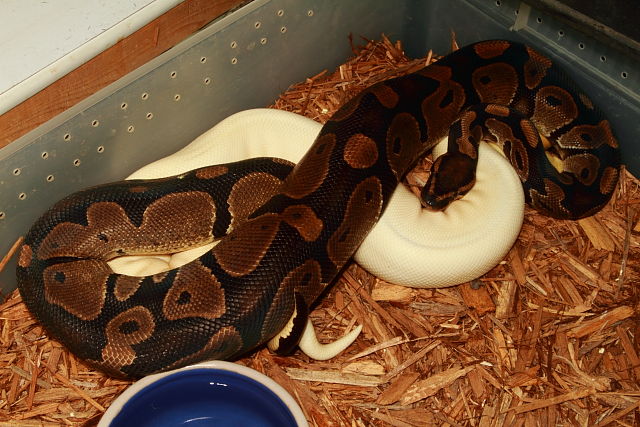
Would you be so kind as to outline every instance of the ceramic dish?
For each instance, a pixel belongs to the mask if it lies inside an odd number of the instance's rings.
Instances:
[[[148,376],[136,382],[114,401],[99,422],[98,427],[145,426],[163,427],[186,424],[190,426],[222,426],[307,427],[308,424],[298,404],[281,386],[266,376],[252,369],[234,363],[219,361],[211,361],[164,373]]]

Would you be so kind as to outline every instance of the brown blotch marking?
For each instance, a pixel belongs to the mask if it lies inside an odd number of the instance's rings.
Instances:
[[[370,138],[360,133],[350,136],[343,151],[343,157],[346,163],[350,165],[353,168],[359,169],[371,167],[375,164],[378,158],[378,151],[376,143]]]
[[[246,175],[240,179],[234,184],[228,199],[229,209],[232,216],[231,230],[241,222],[243,222],[248,216],[274,196],[281,185],[282,181],[276,177],[270,174],[261,172],[257,172]]]
[[[282,186],[282,192],[290,197],[298,199],[303,197],[315,191],[325,180],[329,167],[329,161],[336,142],[336,138],[334,134],[326,134],[318,137],[312,146],[290,174],[286,178]]]
[[[486,120],[487,129],[496,137],[498,144],[502,147],[504,147],[506,143],[510,143],[511,148],[509,152],[509,160],[516,171],[521,180],[527,180],[529,176],[529,170],[528,153],[522,141],[513,134],[513,129],[507,124],[495,118],[490,118]]]
[[[474,45],[474,50],[478,56],[484,59],[488,59],[496,57],[502,55],[507,48],[511,45],[508,41],[488,41],[484,42],[481,42]]]
[[[360,182],[355,188],[347,204],[343,221],[329,239],[327,245],[327,253],[330,259],[337,268],[341,268],[353,254],[368,232],[378,219],[382,208],[382,186],[380,181],[377,177],[373,176]]]
[[[30,265],[32,261],[33,257],[33,252],[32,248],[28,244],[24,244],[21,249],[20,254],[18,260],[18,265],[23,268],[28,268]]]
[[[152,313],[146,308],[142,306],[136,306],[119,314],[108,322],[106,328],[107,344],[102,351],[102,363],[118,370],[134,362],[136,354],[132,346],[141,342],[147,339],[153,334],[155,327],[155,322]]]
[[[458,147],[458,151],[468,156],[473,159],[476,159],[478,155],[477,147],[472,141],[480,141],[482,138],[482,131],[478,125],[472,129],[471,127],[477,116],[476,112],[470,110],[464,112],[460,117],[460,121],[461,133],[460,137],[455,140]]]
[[[502,117],[507,117],[511,114],[509,108],[505,106],[496,104],[490,104],[486,106],[485,111],[486,112],[490,114]]]
[[[399,100],[399,95],[390,87],[384,83],[380,83],[369,88],[369,91],[373,93],[382,105],[387,108],[394,108],[397,104]]]
[[[422,113],[427,125],[427,139],[434,144],[447,134],[449,127],[457,118],[466,99],[465,90],[460,84],[451,80],[451,71],[450,67],[439,66],[434,64],[419,72],[422,76],[438,81],[439,85],[437,89],[423,100],[421,107]]]
[[[200,317],[214,320],[224,314],[226,308],[223,290],[220,283],[209,268],[201,264],[197,259],[178,268],[174,283],[165,296],[163,303],[163,314],[167,319],[172,320],[194,317]]]
[[[195,173],[196,177],[202,179],[212,179],[223,175],[228,173],[228,167],[221,165],[213,165],[215,166],[210,166],[198,169]]]
[[[152,275],[151,277],[153,282],[157,284],[160,283],[165,280],[165,279],[169,273],[169,271],[165,271]]]
[[[538,210],[551,216],[558,217],[571,217],[570,213],[561,203],[565,198],[565,194],[561,187],[548,179],[543,179],[545,188],[543,192],[539,192],[537,189],[533,188],[529,190],[532,206]]]
[[[364,95],[366,90],[357,95],[346,103],[341,107],[331,116],[330,121],[342,121],[348,118],[357,110],[360,105],[361,100]]]
[[[600,193],[606,195],[611,194],[614,190],[617,184],[618,179],[619,175],[619,169],[612,167],[606,167],[603,172],[600,182]]]
[[[548,70],[552,65],[552,61],[529,47],[526,47],[527,51],[529,55],[529,59],[524,63],[524,78],[525,86],[529,89],[533,89],[538,86],[546,75]]]
[[[592,149],[597,148],[604,144],[614,148],[618,147],[617,141],[613,135],[609,124],[607,120],[603,120],[596,125],[588,125],[586,124],[573,126],[564,134],[557,138],[558,144],[564,148],[577,148]]]
[[[244,345],[241,336],[234,326],[227,326],[218,330],[200,350],[177,361],[167,367],[168,370],[177,368],[204,360],[226,360],[237,354],[242,350]]]
[[[594,106],[591,100],[587,95],[583,93],[579,93],[578,96],[584,106],[589,109],[594,109]]]
[[[290,271],[278,287],[278,291],[271,303],[262,327],[261,335],[264,340],[270,339],[281,331],[291,317],[295,304],[295,298],[294,293],[300,294],[309,306],[322,291],[323,287],[321,283],[321,268],[318,262],[314,260],[307,260],[306,262]]]
[[[55,264],[47,267],[43,272],[44,294],[46,301],[51,304],[59,306],[71,314],[82,320],[93,320],[100,314],[104,305],[106,296],[106,282],[112,271],[106,262],[97,260],[80,260],[72,262]]]
[[[578,116],[578,110],[574,100],[571,94],[562,88],[555,86],[546,86],[538,90],[535,95],[535,105],[534,112],[531,119],[536,125],[542,134],[548,137],[556,130],[572,122]]]
[[[213,238],[212,231],[216,216],[216,206],[211,196],[204,192],[194,191],[179,193],[169,194],[153,202],[144,213],[142,223],[137,231],[136,242],[131,242],[130,245],[139,248],[139,241],[149,241],[148,253],[165,253],[190,248],[211,242]],[[158,236],[162,236],[161,241]]]
[[[38,249],[38,257],[44,260],[56,257],[97,257],[106,258],[114,252],[113,237],[106,234],[128,237],[132,236],[136,228],[131,222],[123,209],[119,204],[112,202],[98,202],[88,206],[87,213],[88,226],[84,226],[79,224],[67,222],[56,224],[52,230],[48,233]]]
[[[534,124],[530,120],[526,119],[522,119],[520,122],[520,127],[530,147],[534,148],[537,147],[540,138],[539,133]]]
[[[477,68],[472,74],[472,84],[482,103],[493,103],[505,105],[509,105],[515,96],[519,83],[517,73],[513,66],[505,63],[496,63]]]
[[[243,223],[237,228],[220,241],[220,243],[213,248],[212,251],[221,267],[229,274],[236,277],[246,275],[256,268],[266,253],[274,238],[278,230],[281,219],[279,215],[275,214],[269,213],[250,220]]]
[[[114,293],[115,296],[118,301],[124,301],[134,295],[140,286],[144,279],[143,277],[139,277],[123,275],[118,275],[115,282]]]
[[[142,193],[146,192],[149,188],[146,186],[140,185],[136,185],[138,186],[133,186],[129,188],[129,192],[134,193]]]
[[[585,185],[589,186],[593,184],[598,176],[598,170],[600,165],[600,161],[596,155],[586,153],[569,156],[563,162],[565,171],[571,171],[578,180]]]
[[[318,217],[311,207],[305,205],[294,205],[286,208],[282,215],[283,220],[290,225],[295,228],[304,240],[309,242],[314,241],[318,238],[323,228],[323,222]]]
[[[326,284],[322,280],[322,268],[319,262],[310,258],[303,264],[288,274],[286,280],[291,280],[295,285],[295,291],[302,296],[307,305],[310,306],[322,292]]]
[[[409,166],[413,163],[422,150],[422,145],[420,139],[420,129],[417,121],[410,113],[399,113],[393,119],[387,131],[386,140],[386,149],[389,165],[398,178],[404,174]]]
[[[213,239],[212,230],[215,219],[215,205],[210,195],[204,192],[193,191],[166,195],[151,203],[145,211],[140,227],[136,227],[129,218],[121,205],[113,202],[96,202],[87,208],[87,226],[69,222],[59,223],[50,231],[38,249],[38,257],[42,259],[57,257],[65,257],[110,259],[117,255],[128,254],[146,254],[169,253],[208,243]]]

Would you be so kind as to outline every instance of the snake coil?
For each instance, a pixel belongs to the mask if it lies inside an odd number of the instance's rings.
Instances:
[[[488,140],[500,145],[521,179],[527,203],[544,214],[558,218],[575,219],[594,214],[608,202],[617,184],[620,166],[618,146],[609,124],[590,99],[547,58],[525,45],[501,40],[471,44],[414,73],[372,85],[344,105],[326,123],[309,151],[293,169],[288,162],[264,158],[197,169],[168,179],[124,181],[90,188],[70,195],[54,205],[31,228],[21,249],[17,270],[18,285],[24,302],[51,334],[81,358],[110,373],[136,377],[206,359],[233,359],[271,340],[288,325],[291,329],[289,349],[296,343],[310,307],[347,262],[381,214],[401,177],[441,138],[449,133],[448,153],[437,159],[423,193],[424,203],[438,210],[473,187],[479,140]],[[150,276],[138,277],[115,274],[106,262],[119,255],[166,253],[201,245],[219,238],[220,242],[210,251],[182,267]]]

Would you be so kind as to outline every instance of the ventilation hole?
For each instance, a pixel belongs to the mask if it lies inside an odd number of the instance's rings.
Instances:
[[[514,15],[516,15],[516,17],[519,13],[519,9],[517,9],[514,11]]]
[[[71,139],[71,135],[68,133],[67,133],[63,136],[63,140],[66,141],[70,141]]]
[[[236,41],[232,41],[230,45],[231,48],[233,49],[237,48],[237,43]]]
[[[261,27],[261,23],[262,22],[258,21],[254,23],[254,26],[257,30],[258,29]]]
[[[177,72],[175,71],[171,71],[170,76],[171,79],[176,78],[177,74]]]
[[[606,62],[606,58],[603,54],[603,56],[600,56],[600,61],[602,62]]]
[[[211,82],[211,78],[207,77],[205,79],[204,77],[204,81],[203,79],[205,85],[209,85]]]
[[[203,57],[200,58],[200,62],[204,64],[205,62],[206,64],[207,58],[203,56]]]
[[[98,127],[99,125],[99,121],[97,120],[93,120],[91,123],[92,126],[94,127]]]
[[[175,94],[174,97],[174,101],[179,101],[181,99],[181,95],[179,94]]]
[[[19,168],[15,168],[13,171],[13,175],[16,176],[20,175],[21,173],[21,169]]]
[[[6,215],[5,212],[0,212],[0,220],[5,219]]]
[[[235,57],[231,59],[231,63],[234,65],[237,64],[238,61],[236,57]]]
[[[585,48],[585,44],[581,42],[581,43],[578,44],[579,49],[581,49],[581,50]]]
[[[73,164],[73,165],[77,167],[78,166],[81,164],[81,160],[79,159],[74,159]]]
[[[133,125],[129,125],[127,129],[128,134],[129,133],[133,133],[135,131],[135,127]]]
[[[625,79],[628,77],[628,73],[626,71],[622,71],[624,72],[621,72],[621,76],[624,80]]]
[[[281,17],[284,16],[284,10],[281,9],[277,11],[277,16]]]
[[[263,45],[267,44],[267,38],[263,38],[265,37],[261,38],[260,43]]]
[[[537,23],[542,23],[543,21],[541,17],[538,17],[536,20]]]
[[[99,153],[103,153],[105,149],[104,146],[98,146],[97,148],[97,152]]]
[[[150,120],[151,119],[153,118],[153,114],[152,112],[148,112],[146,115],[146,119]]]
[[[41,155],[42,159],[47,159],[49,157],[49,153],[47,152],[42,152]]]
[[[281,27],[280,31],[282,34],[286,33],[287,29],[284,25],[283,27]]]
[[[123,102],[120,106],[120,107],[122,110],[126,110],[128,106],[129,105],[125,102]]]
[[[19,200],[25,200],[27,197],[26,193],[22,192],[21,194],[20,192],[18,196]]]
[[[314,15],[314,11],[312,10],[308,10],[307,12],[307,16],[310,17],[312,17]]]
[[[497,6],[501,6],[501,2],[502,1],[498,0],[496,2],[495,0],[495,5]]]
[[[561,37],[562,37],[566,34],[565,33],[563,30],[559,30],[558,32],[558,36]]]
[[[53,182],[55,178],[54,179],[54,175],[49,175],[46,177],[46,181],[49,182]]]
[[[147,100],[149,98],[149,94],[145,92],[141,94],[141,97],[143,100]]]

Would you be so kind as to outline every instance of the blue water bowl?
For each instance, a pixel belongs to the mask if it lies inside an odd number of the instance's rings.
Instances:
[[[168,372],[145,377],[132,385],[112,403],[98,424],[99,427],[150,426],[156,427],[185,425],[190,426],[216,426],[307,427],[308,424],[298,404],[282,387],[266,376],[252,369],[233,363],[218,361],[212,361]]]

